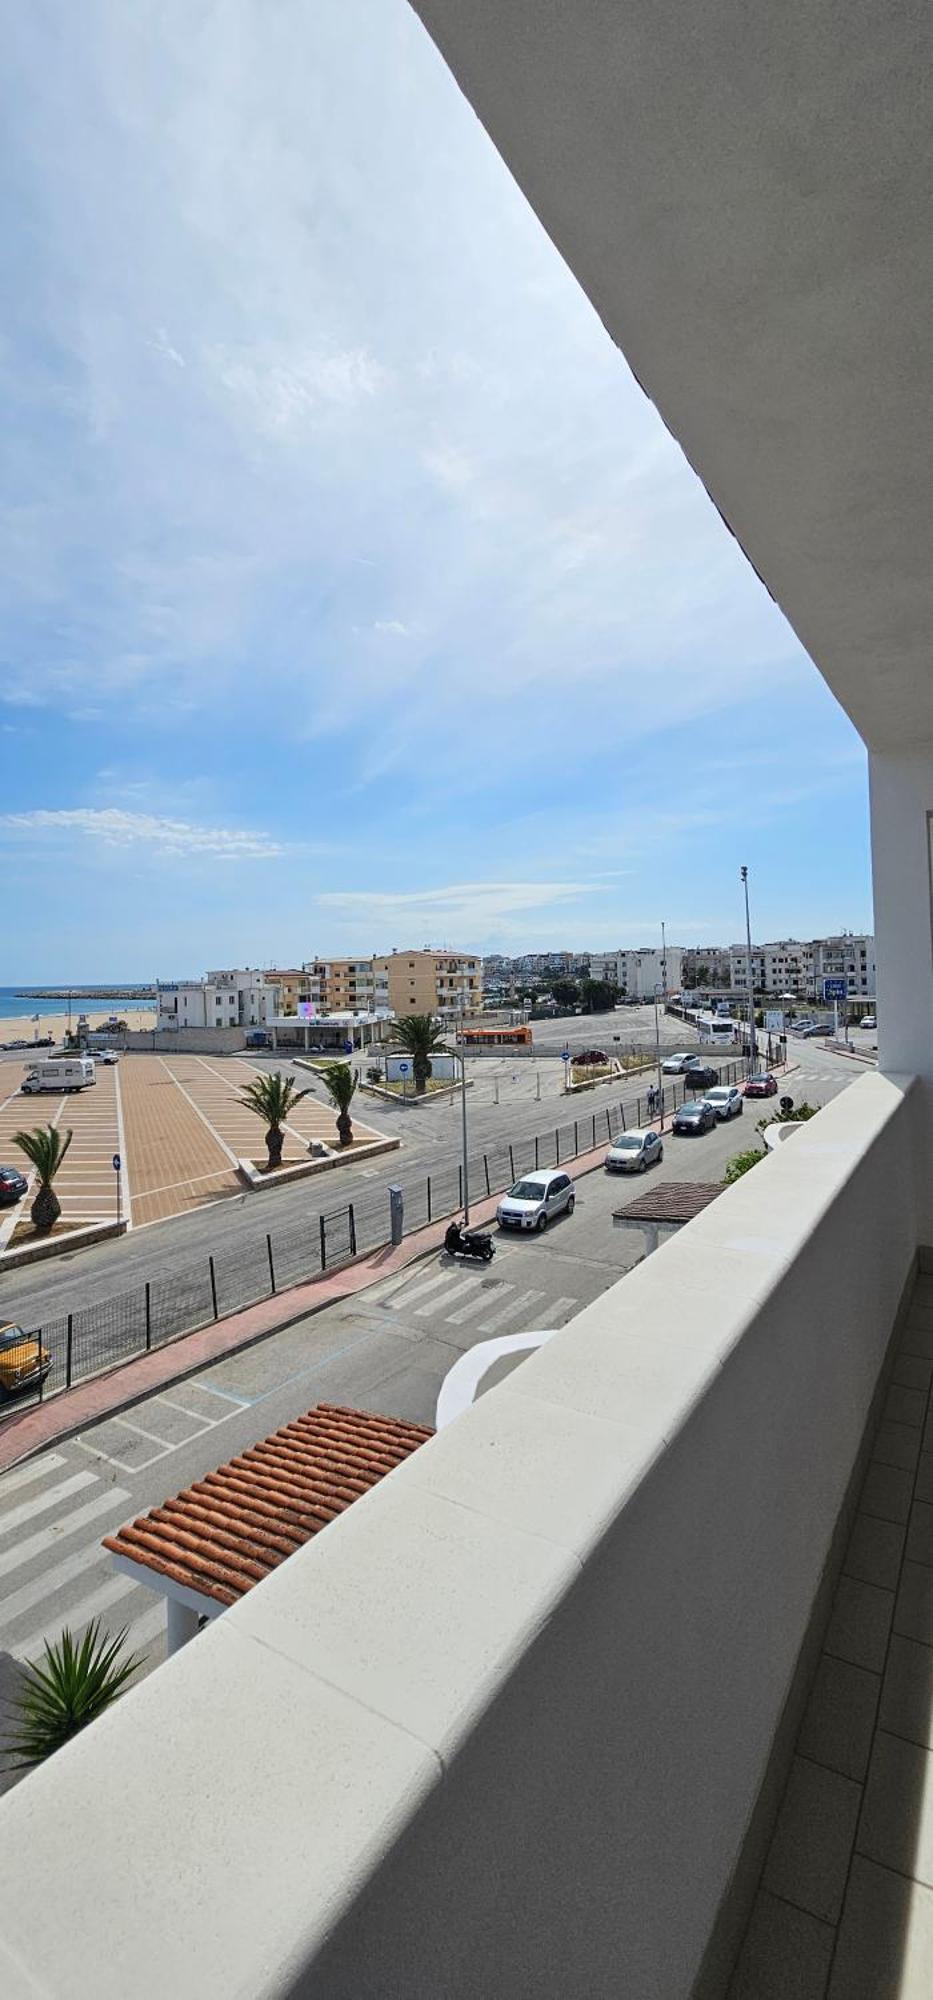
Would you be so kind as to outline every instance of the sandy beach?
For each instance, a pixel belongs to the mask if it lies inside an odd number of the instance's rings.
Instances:
[[[41,1015],[38,1022],[33,1021],[28,1013],[21,1016],[0,1019],[0,1044],[22,1039],[31,1043],[36,1036],[54,1035],[56,1042],[63,1040],[68,1024],[67,1010],[59,1014]],[[154,1028],[157,1019],[155,1009],[135,1011],[125,1010],[121,1017],[126,1020],[129,1030],[145,1030]],[[109,1010],[98,1012],[89,1008],[87,1014],[90,1030],[95,1031],[104,1028],[109,1017]],[[72,1008],[72,1028],[76,1026],[80,1009]]]

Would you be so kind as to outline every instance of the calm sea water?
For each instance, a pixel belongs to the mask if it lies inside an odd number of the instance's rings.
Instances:
[[[67,994],[54,999],[25,999],[17,996],[17,988],[0,986],[0,1019],[28,1018],[37,1013],[41,1018],[51,1015],[60,1015],[67,1012],[68,1002]],[[112,1013],[129,1018],[130,1014],[153,1011],[155,1000],[129,1000],[107,995],[96,997],[82,995],[73,989],[71,995],[72,1013],[76,1015],[80,1013],[108,1015]]]

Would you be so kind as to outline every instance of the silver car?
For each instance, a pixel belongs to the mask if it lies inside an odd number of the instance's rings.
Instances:
[[[575,1203],[574,1183],[563,1170],[542,1170],[523,1176],[499,1202],[496,1213],[500,1228],[543,1231],[552,1218],[561,1213],[572,1214]]]
[[[605,1159],[605,1170],[612,1172],[638,1172],[646,1170],[648,1166],[663,1159],[663,1142],[657,1130],[650,1128],[621,1133],[610,1148]]]

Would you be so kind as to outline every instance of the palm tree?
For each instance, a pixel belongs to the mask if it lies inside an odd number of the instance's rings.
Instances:
[[[310,1094],[308,1089],[297,1090],[293,1079],[284,1077],[280,1072],[259,1074],[244,1087],[240,1101],[268,1123],[265,1138],[269,1170],[275,1170],[281,1165],[284,1137],[283,1127],[290,1113],[302,1099]]]
[[[136,1653],[121,1659],[127,1636],[126,1627],[112,1641],[101,1634],[99,1619],[92,1620],[79,1643],[66,1627],[57,1641],[45,1643],[44,1660],[25,1664],[23,1686],[16,1697],[20,1734],[8,1747],[17,1759],[16,1769],[36,1766],[87,1725],[115,1701],[140,1664],[142,1656]]]
[[[349,1108],[357,1087],[357,1078],[347,1063],[334,1063],[328,1066],[323,1079],[332,1103],[337,1112],[337,1130],[341,1146],[351,1145],[353,1136]]]
[[[31,1217],[36,1233],[49,1234],[61,1214],[61,1207],[52,1185],[68,1150],[73,1135],[70,1127],[64,1134],[50,1125],[29,1132],[21,1131],[13,1134],[13,1142],[29,1159],[38,1177],[39,1186],[31,1206]]]
[[[425,1094],[428,1079],[432,1073],[431,1055],[443,1046],[443,1035],[431,1014],[404,1016],[396,1023],[396,1037],[412,1058],[416,1094]]]

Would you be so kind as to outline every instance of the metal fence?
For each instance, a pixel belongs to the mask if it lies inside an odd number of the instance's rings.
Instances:
[[[49,1354],[50,1371],[31,1399],[41,1400],[249,1306],[386,1245],[391,1239],[388,1189],[384,1186],[369,1194],[228,1248],[212,1251],[165,1276],[29,1329]],[[501,1143],[468,1161],[469,1194],[472,1204],[504,1190],[525,1172],[564,1165],[614,1138],[629,1125],[637,1126],[659,1114],[646,1089],[627,1110],[620,1104],[577,1114],[533,1136]],[[405,1236],[463,1207],[463,1163],[402,1183]],[[683,1080],[667,1080],[662,1095],[662,1114],[670,1114],[687,1094]],[[745,1072],[740,1061],[720,1065],[720,1082],[734,1082]],[[0,1422],[30,1400],[21,1394],[0,1404]]]

